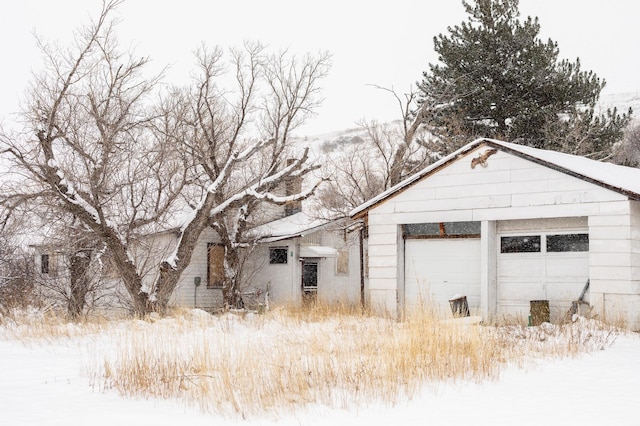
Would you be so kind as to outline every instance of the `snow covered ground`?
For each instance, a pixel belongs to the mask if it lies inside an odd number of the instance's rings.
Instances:
[[[512,367],[504,369],[499,380],[480,383],[460,382],[453,384],[443,383],[427,385],[420,395],[392,406],[376,403],[348,411],[316,405],[294,414],[285,414],[276,419],[241,419],[202,413],[196,408],[186,407],[180,402],[155,399],[123,398],[116,391],[99,389],[87,375],[86,365],[93,354],[86,347],[87,338],[65,338],[52,341],[0,338],[0,425],[178,425],[300,425],[443,425],[447,424],[482,425],[602,425],[640,425],[640,336],[636,334],[619,335],[612,346],[571,359],[537,361],[523,369]]]

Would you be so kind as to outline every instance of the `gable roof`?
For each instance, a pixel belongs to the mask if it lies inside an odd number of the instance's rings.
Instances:
[[[488,146],[526,159],[552,169],[598,185],[622,194],[633,200],[640,200],[640,169],[613,164],[589,159],[585,157],[562,153],[556,151],[544,150],[492,139],[481,138],[470,143],[413,175],[375,197],[352,210],[349,215],[354,219],[364,216],[368,210],[390,198],[406,189],[416,182],[432,174],[481,146]]]
[[[332,220],[313,217],[304,212],[298,212],[298,213],[273,221],[261,225],[253,229],[252,234],[259,236],[259,242],[273,242],[291,238],[300,237],[319,230],[335,221]]]

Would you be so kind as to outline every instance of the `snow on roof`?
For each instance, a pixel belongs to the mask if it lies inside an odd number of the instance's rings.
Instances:
[[[258,226],[252,232],[256,235],[260,236],[260,240],[266,242],[271,242],[296,237],[302,236],[310,231],[328,224],[331,220],[309,216],[306,212],[301,212]]]
[[[482,145],[488,145],[545,165],[565,173],[569,173],[599,185],[628,196],[633,199],[640,199],[640,169],[589,159],[585,157],[562,153],[556,151],[544,150],[492,139],[477,139],[415,174],[375,197],[352,210],[350,214],[352,218],[359,217],[368,209],[407,187],[434,171],[464,155]]]
[[[334,258],[338,256],[338,252],[335,248],[327,246],[316,246],[304,246],[300,248],[300,257],[325,258]]]

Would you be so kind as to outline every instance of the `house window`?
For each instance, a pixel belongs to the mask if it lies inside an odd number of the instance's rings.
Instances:
[[[208,259],[207,270],[207,288],[217,288],[222,287],[224,278],[224,258],[225,248],[221,244],[209,243],[207,246]]]
[[[541,251],[541,238],[538,234],[537,236],[509,236],[501,237],[500,241],[501,247],[501,253],[516,253],[539,252]]]
[[[348,275],[349,251],[347,250],[339,250],[338,255],[336,259],[336,274],[341,275]]]
[[[468,221],[466,222],[448,222],[426,223],[406,224],[402,226],[403,230],[404,239],[437,238],[480,238],[480,233],[481,223],[476,221]]]
[[[40,265],[41,273],[44,274],[49,274],[50,272],[50,255],[48,254],[42,254],[40,260],[41,260]]]
[[[269,264],[286,264],[288,260],[288,247],[269,247]]]
[[[547,252],[585,252],[589,251],[589,239],[588,234],[566,234],[562,235],[547,235],[546,242]]]

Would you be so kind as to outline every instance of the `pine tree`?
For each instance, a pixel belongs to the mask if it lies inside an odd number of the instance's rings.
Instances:
[[[469,15],[468,21],[448,28],[449,34],[434,36],[434,47],[439,56],[440,64],[431,64],[419,86],[421,93],[421,102],[435,105],[433,122],[445,141],[459,139],[470,140],[477,137],[492,137],[541,148],[553,149],[601,159],[610,154],[613,144],[622,138],[622,131],[629,121],[631,112],[619,115],[615,109],[600,115],[596,113],[596,105],[605,82],[591,71],[581,71],[579,58],[574,62],[558,59],[559,51],[557,43],[550,39],[545,42],[538,37],[540,29],[538,18],[528,17],[523,23],[519,19],[518,0],[473,0],[462,4]]]

